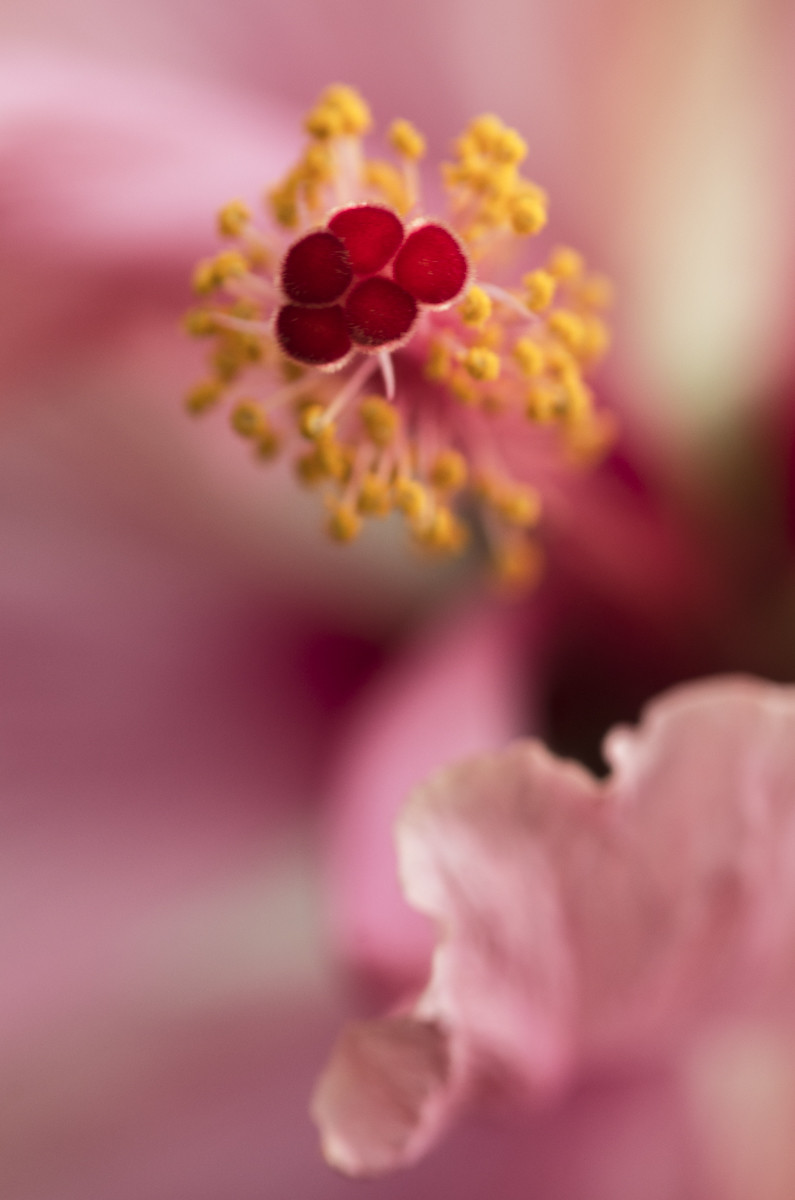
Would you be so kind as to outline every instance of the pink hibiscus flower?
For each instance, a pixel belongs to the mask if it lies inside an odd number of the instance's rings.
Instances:
[[[378,1173],[413,1161],[427,1150],[473,1096],[502,1090],[522,1100],[543,1121],[585,1087],[605,1087],[631,1073],[678,1077],[683,1104],[694,1104],[693,1121],[713,1120],[702,1171],[714,1168],[710,1154],[745,1107],[741,1095],[718,1104],[718,1115],[696,1110],[706,1091],[749,1069],[755,1037],[786,1050],[792,1040],[795,817],[793,799],[795,699],[794,692],[740,678],[685,686],[654,702],[637,730],[614,729],[604,748],[613,773],[599,782],[574,763],[556,759],[538,742],[521,743],[440,771],[412,795],[397,829],[400,869],[409,902],[434,921],[438,938],[429,982],[416,1001],[404,1012],[351,1026],[342,1036],[315,1095],[314,1108],[329,1161],[352,1173]],[[778,1196],[784,1169],[792,1187],[794,1162],[787,1144],[749,1150],[759,1161],[755,1195]],[[795,1059],[781,1064],[757,1061],[763,1088],[795,1084]],[[720,1036],[737,1056],[723,1061],[714,1046]]]

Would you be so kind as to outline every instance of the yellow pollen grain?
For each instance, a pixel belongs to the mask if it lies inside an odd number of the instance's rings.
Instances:
[[[479,394],[469,374],[463,370],[457,370],[452,372],[446,382],[448,388],[452,396],[460,403],[469,407],[476,406],[479,401]]]
[[[525,275],[522,280],[523,285],[526,290],[526,305],[532,312],[540,312],[547,308],[552,301],[556,288],[556,278],[548,272],[542,269],[538,269]]]
[[[364,476],[359,487],[357,499],[357,511],[363,515],[375,517],[386,517],[392,509],[392,498],[390,488],[387,482],[379,476],[371,472]]]
[[[543,372],[545,364],[545,357],[543,349],[529,335],[517,339],[513,349],[513,356],[523,375],[529,378],[537,376]]]
[[[334,424],[325,424],[323,420],[325,411],[322,405],[314,403],[309,403],[301,406],[298,413],[298,428],[303,437],[312,440],[316,440],[325,434],[328,438],[334,435]]]
[[[429,474],[430,481],[437,489],[447,492],[454,492],[459,490],[467,483],[468,469],[466,460],[461,453],[453,449],[446,449],[439,453],[432,464]]]
[[[522,528],[528,528],[537,524],[541,514],[541,501],[540,496],[536,490],[522,485],[507,485],[497,490],[490,500],[494,508],[507,523]]]
[[[194,309],[189,312],[184,319],[184,327],[191,336],[198,337],[205,337],[214,334],[217,330],[213,313],[205,309]]]
[[[320,464],[328,476],[342,482],[346,482],[350,476],[351,470],[351,455],[349,449],[335,440],[332,435],[320,437],[316,443],[316,453]]]
[[[230,422],[234,430],[243,437],[253,439],[262,437],[268,429],[268,423],[266,415],[261,406],[254,401],[244,400],[237,403],[230,416]]]
[[[199,415],[213,407],[220,401],[222,394],[222,385],[217,379],[203,381],[195,385],[188,393],[185,398],[185,404],[188,412],[194,415]]]
[[[547,325],[550,331],[576,356],[583,345],[585,332],[583,321],[576,313],[563,309],[555,309],[548,317]]]
[[[282,440],[277,432],[270,428],[265,428],[257,438],[255,442],[255,451],[258,458],[264,461],[269,461],[276,457],[281,448]]]
[[[533,236],[543,229],[547,221],[547,214],[545,206],[539,197],[530,195],[521,195],[514,200],[510,207],[510,215],[511,227],[516,234],[522,236]]]
[[[216,286],[216,279],[214,265],[214,260],[207,260],[200,261],[194,270],[192,278],[192,288],[199,295],[204,295],[208,294],[214,290]]]
[[[285,228],[294,228],[298,225],[299,215],[297,200],[297,185],[294,179],[288,179],[288,181],[280,187],[271,190],[267,197],[274,220]]]
[[[400,155],[413,161],[417,161],[424,156],[426,148],[425,138],[409,121],[402,119],[397,119],[391,125],[388,132],[388,140],[393,149]]]
[[[399,414],[392,404],[380,397],[375,396],[366,398],[362,401],[359,411],[361,421],[369,438],[378,448],[384,448],[392,443],[399,429]]]
[[[248,263],[245,257],[237,250],[226,250],[216,256],[213,267],[216,280],[221,284],[232,278],[240,278],[246,275],[248,271]]]
[[[472,347],[464,355],[463,362],[465,369],[474,380],[492,382],[499,378],[500,370],[500,357],[491,350],[481,347]]]
[[[361,531],[362,524],[361,519],[351,505],[340,502],[331,506],[326,526],[327,531],[332,540],[342,543],[347,543],[353,541]]]
[[[428,355],[424,369],[424,375],[430,382],[444,383],[449,378],[451,366],[451,359],[447,347],[439,341],[432,341],[429,346]]]
[[[251,219],[251,212],[247,205],[241,199],[233,199],[221,208],[218,214],[217,222],[219,234],[224,237],[239,237]]]
[[[550,255],[547,268],[549,272],[559,280],[570,282],[579,278],[582,274],[584,267],[584,262],[582,256],[574,250],[568,247],[557,247]]]
[[[328,474],[315,449],[298,457],[295,463],[295,471],[300,482],[306,486],[310,487],[314,486],[328,478]]]
[[[561,399],[557,388],[549,382],[543,382],[533,386],[528,393],[526,402],[525,413],[528,419],[539,424],[549,424],[556,420],[561,414],[562,410]]]
[[[400,476],[395,481],[393,487],[393,496],[396,507],[410,520],[417,520],[425,510],[427,503],[427,495],[425,490],[419,482],[406,476]]]
[[[364,180],[367,185],[380,192],[383,197],[399,215],[405,215],[410,207],[411,203],[404,178],[393,164],[380,160],[368,160],[364,169]]]
[[[493,307],[491,299],[483,289],[475,285],[469,289],[463,301],[459,306],[458,311],[464,323],[471,326],[481,326],[491,317]]]
[[[523,138],[513,128],[505,127],[496,137],[493,144],[492,153],[497,160],[506,164],[517,165],[527,156],[527,145]]]

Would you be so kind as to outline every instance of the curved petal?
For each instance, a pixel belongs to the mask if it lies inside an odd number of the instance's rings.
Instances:
[[[679,1050],[682,1036],[722,1013],[745,1009],[773,1013],[792,999],[795,905],[795,691],[745,679],[725,679],[682,687],[654,702],[636,731],[614,730],[606,744],[613,775],[599,783],[574,763],[557,760],[538,743],[521,743],[443,770],[415,792],[399,822],[401,876],[410,902],[437,922],[439,937],[429,984],[412,1011],[418,1020],[439,1023],[448,1034],[452,1069],[446,1092],[496,1076],[532,1095],[552,1099],[579,1072],[666,1059]],[[337,1114],[332,1106],[325,1113],[324,1138],[332,1139]],[[360,1165],[369,1155],[359,1146]]]

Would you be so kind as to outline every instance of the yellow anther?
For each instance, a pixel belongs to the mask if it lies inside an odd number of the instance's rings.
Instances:
[[[345,123],[343,115],[338,108],[332,105],[321,103],[309,112],[305,120],[305,129],[310,136],[324,140],[340,136],[344,133]]]
[[[543,575],[544,559],[542,550],[535,542],[522,538],[506,542],[494,554],[493,566],[496,579],[501,588],[510,593],[522,593],[535,586]]]
[[[491,350],[481,347],[472,347],[465,353],[463,361],[466,370],[473,379],[480,381],[495,381],[500,375],[500,357]]]
[[[360,514],[376,517],[383,517],[389,514],[392,508],[392,498],[389,484],[381,477],[371,472],[364,476],[359,487],[357,499],[357,508]]]
[[[253,401],[245,400],[238,403],[231,413],[230,420],[233,429],[243,437],[252,439],[262,437],[268,429],[268,422],[267,417],[261,405]]]
[[[505,334],[504,325],[494,322],[478,331],[477,337],[474,345],[492,350],[499,350],[503,345],[505,338]]]
[[[267,198],[274,218],[276,222],[286,228],[293,228],[298,224],[299,216],[297,201],[297,188],[295,179],[289,179],[280,187],[276,188],[269,192]]]
[[[257,456],[261,459],[266,461],[275,458],[281,448],[282,440],[278,433],[267,426],[256,440],[255,448]]]
[[[567,347],[561,342],[556,342],[548,345],[546,349],[546,367],[549,374],[558,380],[564,379],[573,373],[579,374],[579,369],[576,361]]]
[[[584,262],[582,257],[579,253],[568,247],[557,247],[550,255],[547,270],[559,280],[570,282],[580,277],[584,268]]]
[[[315,182],[325,182],[332,176],[333,170],[329,151],[323,143],[311,143],[305,152],[301,166],[301,172],[305,179]]]
[[[527,274],[523,277],[522,282],[526,290],[526,305],[532,312],[540,312],[547,308],[553,299],[556,287],[556,278],[547,271],[540,269]]]
[[[526,377],[530,378],[540,375],[544,369],[545,363],[545,357],[544,352],[540,345],[529,336],[518,337],[513,349],[513,356],[521,371]]]
[[[210,310],[202,309],[194,309],[189,312],[184,319],[184,326],[187,332],[196,337],[205,337],[214,334],[217,330],[214,315]]]
[[[466,484],[468,473],[467,462],[462,454],[453,449],[445,449],[438,454],[431,467],[429,474],[429,478],[434,487],[442,491],[453,492],[460,490]]]
[[[212,365],[219,379],[228,382],[234,380],[249,360],[248,348],[245,340],[232,335],[228,335],[218,343],[212,358]]]
[[[492,154],[506,130],[506,128],[501,120],[492,114],[483,114],[471,122],[466,133],[461,141],[461,149],[467,149],[471,146],[476,147],[481,153]]]
[[[329,478],[328,474],[315,449],[300,456],[295,463],[295,469],[300,482],[307,486],[313,486]]]
[[[427,506],[427,495],[425,490],[419,482],[406,476],[398,476],[393,485],[393,496],[396,507],[410,520],[416,520],[420,518]]]
[[[214,260],[207,259],[199,262],[194,270],[192,278],[192,288],[199,295],[206,295],[213,291],[217,285]]]
[[[429,381],[440,383],[447,381],[450,375],[451,365],[450,353],[446,346],[440,341],[431,341],[424,369],[425,376]]]
[[[342,120],[342,132],[348,135],[357,136],[365,133],[370,128],[372,121],[369,107],[357,90],[347,85],[335,84],[326,88],[321,97],[321,104],[338,112]]]
[[[490,498],[493,507],[506,522],[517,527],[527,528],[537,524],[541,513],[541,500],[537,490],[521,485],[505,485],[496,489]]]
[[[378,448],[383,448],[391,444],[397,433],[399,426],[399,414],[393,405],[379,396],[373,396],[365,399],[361,404],[359,411],[362,422],[369,438]]]
[[[493,307],[491,299],[483,289],[477,286],[471,286],[458,310],[462,320],[468,325],[477,326],[484,324],[491,316]]]
[[[517,165],[527,156],[527,146],[523,138],[513,128],[505,127],[495,138],[492,154],[502,163]]]
[[[574,354],[578,354],[584,343],[585,329],[582,319],[575,313],[564,309],[556,309],[549,316],[547,322],[548,329]]]
[[[446,382],[449,391],[458,402],[467,406],[476,406],[479,401],[479,394],[469,374],[463,370],[457,370],[452,372]]]
[[[525,410],[526,416],[532,421],[542,424],[549,424],[562,415],[562,400],[558,388],[548,382],[543,382],[533,386],[528,393]]]
[[[324,421],[325,410],[322,405],[315,403],[305,403],[300,408],[298,414],[298,426],[301,433],[306,439],[315,440],[324,436],[328,438],[334,436],[334,425]]]
[[[545,226],[547,219],[546,207],[541,198],[534,195],[520,195],[512,201],[510,208],[510,221],[514,232],[521,236],[531,236],[538,233]]]
[[[251,218],[251,213],[248,207],[242,200],[235,199],[227,203],[219,212],[217,220],[220,235],[226,237],[239,237]]]
[[[403,119],[397,119],[391,125],[388,132],[388,138],[391,145],[397,153],[411,160],[418,160],[424,155],[426,147],[425,139],[411,123]]]
[[[400,171],[391,163],[379,160],[369,160],[366,164],[364,170],[364,177],[366,184],[380,192],[385,200],[401,215],[405,215],[411,204],[404,179]]]
[[[349,543],[358,536],[361,530],[361,519],[350,505],[340,502],[331,507],[326,527],[328,533],[333,540],[342,543]]]
[[[434,512],[429,522],[414,529],[415,536],[422,546],[438,554],[457,554],[463,551],[467,543],[467,529],[447,506],[438,506]]]
[[[227,250],[217,255],[214,261],[214,272],[218,283],[222,284],[231,278],[240,278],[248,274],[248,263],[245,257],[237,250]]]
[[[326,474],[340,482],[346,482],[350,476],[352,465],[352,457],[348,447],[341,444],[330,433],[317,439],[315,451],[319,463]]]
[[[593,406],[591,393],[579,375],[571,372],[561,383],[562,409],[563,415],[566,421],[571,424],[590,419]]]
[[[188,412],[195,415],[199,415],[213,407],[220,401],[222,394],[222,384],[215,379],[203,381],[195,385],[186,395],[185,402]]]

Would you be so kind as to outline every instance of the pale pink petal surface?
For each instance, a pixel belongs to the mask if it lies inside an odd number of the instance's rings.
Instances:
[[[666,1062],[707,1022],[739,1012],[778,1013],[792,989],[793,857],[795,850],[795,700],[791,691],[740,678],[681,687],[651,705],[637,731],[615,730],[606,743],[613,774],[601,784],[576,765],[554,759],[539,743],[523,743],[442,771],[414,793],[398,829],[401,872],[410,902],[437,921],[439,940],[428,987],[413,1007],[415,1019],[442,1027],[449,1039],[451,1073],[436,1080],[433,1131],[446,1098],[452,1116],[464,1088],[479,1090],[490,1077],[551,1104],[582,1072]],[[320,1104],[324,1144],[348,1171],[371,1170],[380,1152],[394,1166],[413,1157],[429,1107],[418,1114],[418,1128],[388,1155],[349,1126],[341,1149],[334,1105]],[[318,1091],[328,1097],[333,1080],[348,1064],[338,1051]]]

